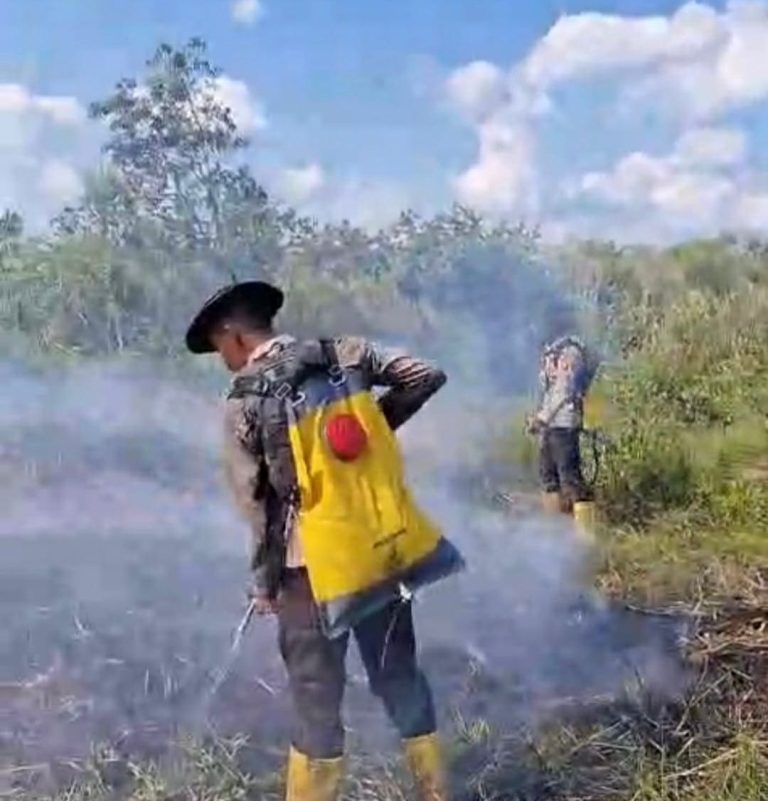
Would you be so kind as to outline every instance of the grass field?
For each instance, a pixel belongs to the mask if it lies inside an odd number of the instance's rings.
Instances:
[[[538,519],[526,489],[502,512],[479,507],[477,493],[432,502],[479,570],[460,586],[428,597],[419,611],[424,664],[436,690],[456,798],[585,801],[746,801],[768,797],[766,558],[759,448],[744,448],[744,432],[708,432],[706,448],[685,451],[689,462],[671,466],[643,447],[648,432],[636,431],[606,451],[598,485],[605,523],[600,533],[599,598],[580,597],[574,571],[578,561],[566,531]],[[212,412],[207,402],[193,404],[184,384],[155,386],[150,379],[90,376],[95,395],[87,411],[73,415],[79,382],[59,390],[61,413],[55,416],[30,402],[51,386],[38,375],[6,381],[8,391],[26,397],[22,421],[10,406],[2,423],[4,519],[0,603],[5,624],[0,635],[0,797],[22,801],[226,801],[280,798],[282,758],[288,741],[288,698],[270,624],[256,624],[222,692],[206,705],[207,694],[242,609],[245,568],[236,523],[215,479],[214,432],[200,426]],[[395,743],[354,659],[347,701],[350,738],[348,798],[409,798]],[[660,480],[681,485],[647,505],[636,497],[660,468]],[[527,486],[523,443],[518,442],[512,494]],[[414,444],[429,452],[430,430]],[[183,409],[171,423],[165,415],[171,409]],[[626,387],[611,390],[618,404]],[[712,464],[724,479],[712,483]]]

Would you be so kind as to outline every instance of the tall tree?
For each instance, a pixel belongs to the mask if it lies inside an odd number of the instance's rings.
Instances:
[[[24,231],[24,224],[22,216],[17,212],[7,209],[0,217],[0,260],[6,257],[17,253]]]
[[[238,131],[231,110],[221,100],[219,89],[220,71],[208,61],[205,42],[195,38],[180,50],[163,43],[147,63],[146,73],[141,80],[123,78],[109,97],[90,106],[91,117],[104,123],[110,133],[103,148],[109,162],[101,175],[94,178],[82,206],[66,210],[57,223],[62,231],[88,230],[124,243],[142,244],[159,238],[175,247],[220,249],[234,236],[253,233],[254,219],[262,229],[265,219],[272,223],[276,215],[265,192],[245,167],[233,166],[234,157],[248,142]]]

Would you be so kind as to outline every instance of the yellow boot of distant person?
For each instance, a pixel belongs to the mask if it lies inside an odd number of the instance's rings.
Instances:
[[[596,538],[596,511],[594,501],[578,501],[573,504],[573,517],[578,532],[583,539],[589,542],[594,542]]]
[[[541,496],[541,506],[543,511],[547,514],[558,514],[562,513],[562,500],[559,492],[544,492]]]

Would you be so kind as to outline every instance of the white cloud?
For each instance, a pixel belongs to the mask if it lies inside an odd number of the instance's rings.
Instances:
[[[267,121],[263,106],[258,99],[253,96],[249,87],[245,82],[226,75],[220,76],[202,81],[192,102],[199,110],[212,101],[228,109],[240,134],[248,135],[267,127]],[[152,96],[148,86],[140,83],[130,91],[136,100],[151,103]]]
[[[22,85],[11,83],[0,83],[0,114],[32,115],[36,114],[60,125],[79,126],[86,122],[87,116],[85,108],[74,97],[58,96],[35,95]]]
[[[623,158],[608,172],[587,174],[582,179],[580,189],[582,194],[610,205],[622,207],[639,215],[653,212],[677,218],[680,224],[698,228],[718,225],[727,206],[735,197],[737,189],[733,179],[718,173],[687,168],[678,163],[674,157],[655,157],[642,153],[633,153]]]
[[[768,229],[768,191],[747,191],[740,196],[733,211],[734,223],[734,228],[765,233]]]
[[[747,142],[744,133],[738,129],[714,128],[699,128],[685,132],[678,140],[672,152],[665,156],[655,156],[642,152],[634,152],[623,157],[608,172],[594,172],[584,175],[577,184],[566,187],[566,193],[572,197],[586,196],[614,205],[640,210],[644,207],[654,208],[661,212],[689,217],[694,220],[715,222],[723,204],[732,199],[735,189],[734,177],[730,168],[737,168],[745,163],[747,152]]]
[[[1,83],[0,88],[0,209],[9,208],[21,211],[30,229],[42,228],[66,203],[74,202],[82,191],[81,170],[98,155],[98,144],[94,126],[87,125],[87,111],[75,97],[37,94],[25,86],[15,83]]]
[[[266,127],[266,117],[262,105],[251,94],[249,87],[245,82],[223,75],[213,79],[211,89],[213,97],[224,106],[230,109],[234,123],[242,134],[251,134]]]
[[[636,232],[642,228],[648,237],[666,238],[744,230],[768,230],[768,192],[749,168],[747,161],[747,144],[743,132],[733,129],[702,128],[685,132],[668,155],[656,156],[637,151],[621,158],[609,171],[587,173],[576,184],[565,187],[569,200],[588,199],[619,213],[620,225]]]
[[[531,210],[536,204],[535,136],[530,126],[524,121],[514,115],[501,113],[480,123],[477,129],[479,140],[479,154],[475,163],[453,180],[456,198],[462,203],[489,214],[501,214],[524,213]]]
[[[672,16],[627,17],[589,12],[562,16],[549,31],[534,47],[522,65],[520,72],[523,80],[537,86],[548,87],[562,82],[603,73],[641,68],[664,62],[673,63],[701,57],[720,42],[724,34],[721,18],[711,6],[693,2],[683,6]]]
[[[329,172],[316,162],[309,162],[299,166],[285,166],[269,168],[260,175],[267,189],[273,197],[294,207],[299,213],[313,218],[323,223],[336,223],[345,220],[370,230],[376,230],[396,220],[404,209],[418,207],[413,198],[402,184],[384,179],[373,180],[358,174],[341,174]]]
[[[60,159],[50,159],[42,164],[39,179],[39,189],[44,198],[55,207],[62,207],[77,200],[84,188],[82,178],[72,165]]]
[[[239,24],[248,26],[253,24],[260,19],[264,12],[260,0],[234,0],[231,5],[231,10],[232,18]]]
[[[712,119],[732,109],[747,106],[768,99],[768,61],[764,56],[768,47],[768,5],[762,0],[731,0],[721,12],[702,2],[688,2],[669,16],[626,16],[588,12],[562,16],[513,71],[522,85],[547,90],[571,81],[607,77],[622,86],[631,102],[643,100],[695,119]]]
[[[291,204],[300,206],[315,199],[326,186],[326,174],[320,165],[314,163],[303,167],[285,168],[276,181],[278,194],[285,200]]]
[[[736,166],[744,162],[747,157],[747,140],[743,131],[731,128],[702,127],[689,130],[682,135],[675,146],[675,155],[681,162],[696,165],[708,165],[714,167]]]
[[[329,184],[327,190],[316,203],[317,215],[320,219],[337,221],[346,219],[369,230],[375,230],[394,221],[405,208],[414,208],[413,199],[402,185],[380,181],[373,181],[355,177],[350,177]]]
[[[453,106],[476,132],[478,147],[474,162],[452,182],[456,198],[483,211],[512,215],[538,208],[542,177],[537,160],[540,116],[552,109],[558,88],[580,81],[600,81],[602,86],[612,86],[624,104],[624,123],[641,122],[648,109],[663,114],[680,128],[676,145],[663,157],[641,152],[630,153],[608,169],[585,175],[560,195],[544,195],[551,202],[594,200],[629,215],[640,212],[672,219],[672,225],[692,229],[738,225],[737,217],[758,222],[766,217],[764,188],[750,167],[745,133],[716,122],[728,112],[768,100],[768,0],[732,0],[720,8],[696,0],[687,2],[669,15],[627,16],[589,12],[561,16],[521,61],[506,69],[485,61],[475,61],[456,68],[444,85]],[[652,230],[653,224],[647,221],[634,229]],[[574,219],[574,215],[560,212],[559,219]]]
[[[640,100],[656,105],[663,101],[667,110],[698,120],[714,119],[734,109],[747,107],[768,99],[768,63],[764,57],[768,44],[768,5],[762,0],[736,0],[727,4],[723,12],[708,12],[714,14],[710,45],[678,59],[660,59],[650,65],[648,71],[627,87],[626,92],[629,100],[633,102]]]
[[[473,128],[478,141],[478,152],[475,162],[451,180],[454,196],[461,203],[490,215],[527,214],[536,209],[538,201],[536,153],[537,144],[534,120],[551,110],[545,93],[520,83],[511,73],[505,73],[488,62],[476,61],[452,71],[445,83],[445,92],[452,104]]]
[[[446,91],[461,112],[473,122],[480,147],[475,163],[454,181],[457,198],[484,211],[513,213],[535,204],[537,173],[535,158],[537,136],[533,121],[552,107],[546,92],[565,82],[618,71],[645,68],[660,62],[675,63],[682,59],[698,57],[718,42],[721,35],[717,14],[711,7],[689,2],[671,17],[625,17],[587,12],[562,16],[533,48],[525,59],[505,73],[488,62],[473,62],[454,71],[446,83]]]
[[[77,126],[83,125],[87,119],[87,114],[85,109],[74,97],[39,96],[34,98],[35,107],[49,117],[53,121],[60,125]]]
[[[696,172],[679,172],[672,170],[667,176],[652,187],[649,197],[652,206],[662,214],[678,217],[682,223],[690,224],[703,228],[717,227],[723,219],[722,214],[727,203],[732,199],[736,188],[732,180],[728,177]]]
[[[622,84],[631,102],[642,99],[697,119],[711,119],[731,109],[750,105],[768,98],[768,62],[764,57],[768,44],[768,5],[762,0],[731,0],[722,12],[701,2],[688,2],[670,16],[632,17],[588,12],[562,16],[534,47],[515,71],[523,84],[547,90],[572,80],[605,77]]]
[[[481,118],[494,109],[504,100],[507,80],[505,73],[498,67],[486,61],[474,61],[454,71],[446,80],[446,90],[450,100],[458,110],[472,119]]]
[[[26,88],[20,85],[4,83],[0,85],[0,112],[5,113],[22,113],[31,109],[33,105],[33,97]]]
[[[578,186],[571,191],[572,195],[584,194],[615,205],[640,205],[648,201],[655,188],[662,184],[668,179],[671,169],[667,161],[641,152],[636,152],[623,157],[609,172],[592,172],[583,176]]]
[[[305,203],[299,205],[299,210],[323,222],[338,222],[343,219],[370,230],[376,230],[394,221],[404,209],[416,207],[414,200],[403,185],[382,180],[370,180],[357,175],[336,176],[332,175],[323,175],[323,185]]]

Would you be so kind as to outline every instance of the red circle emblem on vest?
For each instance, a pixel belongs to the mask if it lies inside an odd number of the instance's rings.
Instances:
[[[358,458],[366,448],[368,440],[367,433],[357,418],[350,414],[340,414],[332,417],[326,424],[326,437],[328,445],[335,456],[343,461],[352,461]]]

